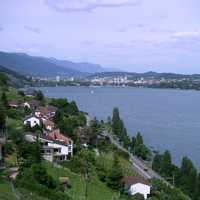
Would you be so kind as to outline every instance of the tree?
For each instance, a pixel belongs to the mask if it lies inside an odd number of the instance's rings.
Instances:
[[[161,172],[162,160],[162,155],[161,155],[157,153],[154,157],[152,165],[152,169],[159,173]]]
[[[5,131],[6,125],[6,118],[7,116],[6,111],[4,106],[0,103],[0,131]]]
[[[40,101],[44,101],[44,96],[41,90],[37,91],[36,95],[36,99]]]
[[[133,150],[132,148],[133,153],[139,157],[140,157],[145,160],[150,156],[150,150],[143,144],[143,140],[142,136],[140,132],[139,131],[134,139],[132,137],[132,142],[134,142],[134,144],[132,144],[133,148],[132,146]]]
[[[8,84],[9,79],[8,76],[7,77],[4,73],[0,73],[0,88],[1,86],[3,90],[7,90]]]
[[[79,111],[75,101],[71,101],[73,102],[70,102],[67,108],[67,113],[71,115],[78,115]]]
[[[3,92],[1,98],[2,103],[6,109],[8,106],[8,102],[7,97],[5,92]]]
[[[200,200],[200,174],[198,174],[198,176],[195,190],[194,197],[193,195],[194,200]]]
[[[110,171],[107,182],[108,186],[115,190],[120,190],[121,188],[121,181],[123,177],[122,169],[120,165],[118,156],[116,155],[114,155],[113,166]]]
[[[138,132],[135,139],[135,146],[138,146],[143,144],[143,140],[142,136],[140,132]]]
[[[113,131],[115,135],[119,135],[120,131],[120,122],[119,109],[118,108],[114,108],[113,111],[112,121],[112,125]]]
[[[169,151],[165,151],[163,155],[161,169],[161,173],[165,175],[166,176],[172,176],[172,165],[171,156]]]
[[[64,118],[64,114],[62,110],[60,109],[58,109],[55,114],[54,118],[54,122],[57,124],[59,124]]]
[[[179,174],[178,185],[185,193],[191,196],[195,193],[196,186],[197,182],[197,171],[193,164],[191,160],[186,157],[183,157],[181,166]]]

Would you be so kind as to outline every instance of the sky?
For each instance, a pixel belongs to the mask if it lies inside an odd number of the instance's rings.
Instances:
[[[151,71],[164,72],[189,73],[200,73],[200,0],[0,0],[0,50],[8,52],[22,52],[37,56],[53,57],[79,62],[90,62],[99,64],[106,68],[114,68],[126,71],[141,72]]]

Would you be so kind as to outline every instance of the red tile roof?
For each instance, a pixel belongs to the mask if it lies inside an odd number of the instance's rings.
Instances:
[[[51,138],[52,140],[59,141],[65,144],[66,145],[72,144],[70,143],[72,142],[70,138],[67,137],[62,134],[61,134],[59,129],[55,129],[57,130],[52,131],[47,134],[48,138]]]
[[[140,183],[151,186],[150,182],[147,180],[146,180],[139,176],[131,176],[127,177],[124,177],[122,180],[122,182],[129,186],[139,183]]]

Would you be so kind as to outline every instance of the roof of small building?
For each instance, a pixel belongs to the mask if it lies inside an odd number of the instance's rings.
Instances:
[[[124,177],[122,180],[123,184],[124,183],[129,187],[132,185],[134,185],[138,183],[141,183],[145,185],[151,186],[150,182],[147,180],[146,180],[143,178],[139,176],[130,176],[128,177]]]
[[[27,116],[24,120],[25,121],[32,118],[38,118],[36,119],[40,120],[40,118],[34,115],[29,115],[31,116]]]
[[[17,100],[13,100],[9,102],[9,105],[15,105],[19,106],[22,102],[23,101]]]
[[[46,116],[57,111],[57,108],[53,106],[49,106],[45,107],[43,106],[39,106],[36,111],[36,112],[40,112],[42,114],[40,115]]]
[[[62,134],[61,134],[59,129],[55,129],[57,130],[54,130],[46,134],[46,138],[49,139],[53,140],[55,142],[60,142],[65,145],[68,145],[72,143],[72,140],[66,136],[65,136]]]

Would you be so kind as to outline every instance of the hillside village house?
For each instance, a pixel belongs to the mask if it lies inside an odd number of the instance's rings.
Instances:
[[[143,195],[144,199],[146,200],[150,194],[151,192],[151,186],[149,182],[140,177],[136,176],[131,176],[133,177],[127,177],[123,178],[123,180],[122,181],[124,185],[124,189],[127,194],[128,192],[128,194],[133,196],[134,195],[139,194]]]
[[[42,155],[44,159],[49,161],[51,162],[58,161],[56,162],[64,161],[70,159],[73,155],[73,141],[69,138],[61,134],[59,130],[58,129],[53,131],[52,131],[41,136],[40,137],[39,139],[42,145]],[[30,142],[34,142],[36,139],[36,135],[35,135],[31,133],[27,133],[25,136],[26,140]]]
[[[54,106],[49,106],[45,107],[38,107],[40,108],[36,109],[35,114],[37,117],[43,117],[50,118],[54,117],[57,110],[58,109]]]
[[[25,108],[26,107],[30,109],[35,110],[40,106],[40,102],[37,100],[30,100],[32,101],[27,101],[23,103],[23,107]]]
[[[36,116],[33,115],[28,117],[24,120],[24,125],[28,125],[32,128],[36,126],[36,125],[40,126],[41,125],[41,121],[40,118],[39,118]]]

